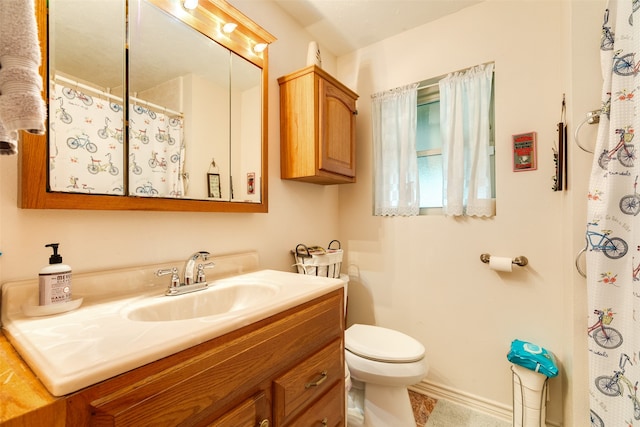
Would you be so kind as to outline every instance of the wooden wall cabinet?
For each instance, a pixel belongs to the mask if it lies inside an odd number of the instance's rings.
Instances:
[[[281,179],[290,179],[319,184],[329,184],[352,183],[356,181],[355,158],[355,140],[356,102],[358,95],[320,68],[314,65],[279,78],[280,92],[281,175]]]
[[[165,426],[269,427],[278,426],[345,426],[344,339],[343,291],[340,289],[269,318],[90,387],[66,397],[66,426]]]

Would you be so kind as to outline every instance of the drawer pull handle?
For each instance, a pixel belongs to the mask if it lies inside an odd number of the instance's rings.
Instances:
[[[322,371],[319,378],[313,382],[309,382],[305,384],[305,389],[307,389],[321,385],[328,377],[328,375],[327,371]]]
[[[321,422],[322,426],[326,427],[328,424],[328,419],[325,417]]]
[[[268,419],[265,419],[260,422],[258,427],[269,427],[270,425],[270,423]]]

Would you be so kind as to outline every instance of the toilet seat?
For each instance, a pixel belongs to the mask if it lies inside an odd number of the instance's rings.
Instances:
[[[375,361],[391,363],[409,363],[419,361],[423,359],[425,354],[425,349],[423,345],[413,338],[398,331],[372,325],[354,324],[345,331],[345,348],[350,352],[360,357]]]

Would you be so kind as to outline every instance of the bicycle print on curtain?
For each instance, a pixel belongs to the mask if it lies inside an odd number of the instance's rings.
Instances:
[[[155,111],[134,103],[130,108],[129,121],[130,125],[129,156],[129,171],[130,193],[139,196],[174,197],[180,197],[184,195],[182,179],[183,139],[183,121],[181,117]]]
[[[49,181],[51,191],[120,195],[124,195],[123,166],[123,121],[122,104],[90,95],[69,86],[51,83],[50,112],[49,165],[50,172]]]
[[[125,191],[123,170],[125,166],[124,155],[123,107],[121,102],[109,101],[107,97],[93,96],[74,88],[65,85],[52,83],[50,141],[50,187],[53,191],[117,195],[123,195]],[[184,153],[183,128],[183,117],[160,112],[134,102],[129,108],[129,194],[138,196],[177,197],[184,196],[182,177]]]
[[[636,93],[640,90],[639,22],[634,28],[634,14],[640,5],[638,0],[610,0],[604,15],[601,48],[601,66],[603,75],[602,106],[590,181],[587,207],[586,246],[589,327],[587,331],[589,338],[590,411],[591,425],[595,427],[619,427],[640,426],[640,402],[637,390],[640,373],[640,197],[636,190],[640,168],[635,130],[639,128]]]

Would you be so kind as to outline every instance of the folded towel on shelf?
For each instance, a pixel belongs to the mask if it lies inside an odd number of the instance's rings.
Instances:
[[[38,71],[41,61],[41,54],[33,0],[0,0],[0,154],[15,154],[17,150],[17,130],[24,130],[37,134],[45,134],[46,106],[42,96],[42,80]]]

